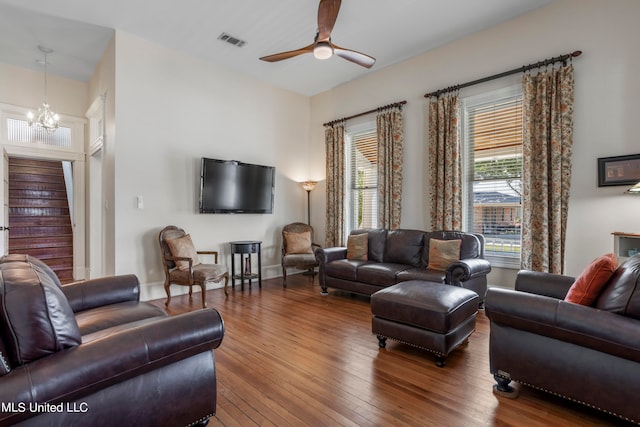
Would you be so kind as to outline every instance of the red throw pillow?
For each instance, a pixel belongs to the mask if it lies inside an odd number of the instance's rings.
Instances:
[[[592,261],[576,280],[569,290],[565,298],[565,301],[571,302],[583,305],[591,306],[597,299],[601,291],[613,274],[617,267],[617,261],[616,256],[612,253],[608,253]]]

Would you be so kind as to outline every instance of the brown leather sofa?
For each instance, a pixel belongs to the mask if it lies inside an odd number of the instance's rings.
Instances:
[[[219,347],[224,334],[223,322],[217,310],[205,309],[171,317],[154,305],[139,301],[139,282],[133,274],[84,281],[61,286],[54,272],[38,259],[23,255],[8,255],[0,260],[0,425],[49,426],[170,426],[206,424],[216,409],[216,376],[213,349]]]
[[[592,307],[567,302],[563,300],[574,281],[573,277],[526,271],[519,272],[514,290],[490,288],[486,296],[486,314],[490,320],[490,369],[497,383],[494,387],[499,394],[515,398],[518,391],[509,385],[512,380],[598,409],[629,421],[640,423],[640,407],[637,403],[640,392],[640,285],[640,255],[636,255],[619,266]]]
[[[368,233],[368,259],[364,261],[347,259],[347,247],[323,248],[314,251],[319,264],[319,277],[322,293],[326,295],[329,287],[367,295],[371,295],[381,289],[403,281],[419,280],[459,286],[472,290],[479,295],[481,307],[487,288],[487,275],[491,270],[491,265],[484,257],[484,236],[477,234],[454,231],[435,231],[431,232],[403,229],[396,230],[376,229],[353,230],[351,234]],[[429,269],[429,242],[431,238],[442,240],[461,239],[460,260],[452,264],[444,271]]]

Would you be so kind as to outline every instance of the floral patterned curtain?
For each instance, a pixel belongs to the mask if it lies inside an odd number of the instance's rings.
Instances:
[[[326,197],[327,201],[326,224],[326,234],[325,243],[326,247],[344,246],[344,204],[345,172],[345,131],[344,122],[325,127],[326,161]]]
[[[566,228],[572,162],[574,85],[573,66],[569,64],[556,69],[540,71],[537,75],[525,74],[523,78],[523,212],[521,265],[523,269],[561,274],[563,272]]]
[[[429,105],[428,120],[429,125],[428,138],[429,162],[429,181],[428,185],[431,205],[431,230],[462,230],[462,172],[459,127],[459,102],[457,94],[450,94],[431,100]]]
[[[389,229],[396,229],[400,228],[401,214],[404,134],[402,108],[399,106],[392,109],[378,112],[377,117],[377,138],[378,142],[377,149],[378,157],[377,172],[378,206],[378,227]]]

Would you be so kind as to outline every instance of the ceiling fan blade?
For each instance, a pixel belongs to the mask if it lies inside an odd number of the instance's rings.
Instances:
[[[313,52],[313,49],[316,43],[314,43],[305,47],[295,50],[283,52],[266,56],[259,58],[261,60],[269,62],[275,62],[291,58],[299,55]]]
[[[318,41],[328,41],[337,18],[341,3],[341,0],[320,0],[318,11]]]
[[[363,53],[348,49],[342,48],[333,44],[334,54],[342,58],[367,68],[371,68],[375,63],[376,59],[370,56]]]

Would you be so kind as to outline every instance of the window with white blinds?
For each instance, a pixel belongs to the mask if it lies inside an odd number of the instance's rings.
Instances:
[[[347,187],[345,205],[346,211],[346,236],[352,230],[356,229],[377,227],[377,136],[375,128],[370,128],[357,132],[347,133],[346,167],[347,175],[345,182]]]
[[[463,104],[463,145],[465,153],[465,161],[466,181],[464,221],[466,230],[483,234],[486,240],[485,252],[487,257],[495,261],[502,261],[505,266],[519,266],[521,237],[522,161],[522,96],[520,86],[464,99]]]

